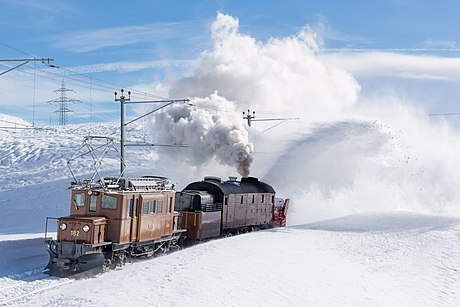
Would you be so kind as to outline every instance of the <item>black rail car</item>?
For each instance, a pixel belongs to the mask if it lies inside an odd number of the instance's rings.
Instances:
[[[209,238],[223,236],[260,229],[267,228],[273,225],[275,198],[275,190],[269,185],[253,177],[242,178],[239,182],[233,176],[226,182],[217,177],[205,177],[203,181],[194,182],[187,185],[183,191],[176,193],[176,200],[175,207],[180,213],[178,223],[179,227],[187,230],[186,235],[189,240],[201,240]]]

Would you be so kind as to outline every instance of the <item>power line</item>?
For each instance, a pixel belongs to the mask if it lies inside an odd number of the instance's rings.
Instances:
[[[34,56],[24,52],[14,47],[9,45],[2,42],[0,42],[0,44],[11,49],[16,51],[20,53],[30,57],[34,57]]]
[[[455,112],[453,113],[439,113],[427,114],[430,116],[455,116],[460,115],[460,112]]]
[[[460,48],[326,48],[322,51],[329,52],[460,52]]]
[[[56,67],[56,66],[49,63],[52,61],[53,61],[53,59],[47,58],[48,59],[42,58],[31,58],[27,59],[0,59],[0,62],[21,62],[21,63],[2,72],[0,72],[0,76],[5,74],[11,71],[19,68],[29,63],[30,62],[35,62],[39,61],[46,65],[50,67]]]
[[[162,99],[167,99],[167,98],[157,95],[138,90],[134,88],[128,88],[127,86],[123,86],[119,84],[114,83],[97,78],[80,73],[73,71],[70,69],[55,66],[51,65],[51,67],[57,68],[70,73],[74,75],[79,75],[89,79],[95,80],[102,83],[108,84],[115,87],[115,88],[111,87],[102,85],[97,85],[104,88],[110,89],[111,92],[117,88],[125,88],[129,90],[133,93],[137,93],[139,95]],[[21,53],[22,54],[36,59],[36,57],[23,51],[19,49],[2,42],[0,44],[11,49]],[[81,82],[88,84],[92,83],[92,81],[86,82],[79,80],[73,79],[74,81]],[[67,76],[66,75],[66,79],[72,79]],[[65,77],[62,75],[58,75],[62,78]],[[45,73],[50,73],[45,71],[41,70]]]
[[[116,87],[117,88],[123,87],[124,86],[107,81],[93,77],[80,73],[73,71],[67,68],[59,67],[63,70],[68,72],[72,74],[79,75],[87,78],[91,78],[100,82],[108,84]],[[136,93],[148,96],[155,98],[164,99],[168,99],[157,95],[148,93],[132,88],[124,87],[125,88],[133,93]]]

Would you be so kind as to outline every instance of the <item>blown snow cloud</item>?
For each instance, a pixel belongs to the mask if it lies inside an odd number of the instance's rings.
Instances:
[[[197,61],[192,75],[181,79],[174,83],[170,90],[170,97],[192,97],[193,108],[189,106],[170,106],[155,117],[155,129],[162,131],[163,140],[191,144],[193,153],[191,157],[187,154],[184,158],[198,166],[214,158],[225,165],[236,166],[239,173],[244,176],[249,175],[249,168],[253,159],[253,145],[248,140],[248,127],[243,126],[241,111],[249,109],[273,116],[280,114],[302,116],[304,120],[315,121],[322,117],[337,113],[355,103],[361,88],[352,75],[343,70],[328,65],[320,61],[316,54],[320,50],[322,42],[310,28],[306,27],[295,36],[282,38],[273,38],[266,42],[260,42],[249,35],[239,33],[239,19],[219,13],[212,26],[213,49],[203,53]]]
[[[196,165],[202,165],[213,159],[223,164],[237,167],[241,175],[247,175],[254,159],[254,147],[248,136],[259,133],[259,122],[248,128],[244,123],[239,112],[249,109],[272,116],[299,116],[301,120],[295,131],[288,125],[263,137],[263,144],[257,144],[268,152],[278,151],[278,157],[260,164],[261,155],[257,156],[255,172],[278,188],[280,193],[293,199],[291,222],[300,223],[318,218],[334,217],[359,212],[390,210],[404,210],[459,215],[458,200],[460,196],[456,191],[460,178],[455,171],[460,165],[455,158],[459,155],[459,135],[445,123],[434,122],[427,117],[422,109],[407,106],[414,102],[401,99],[403,93],[395,96],[377,94],[370,98],[360,97],[360,86],[353,76],[338,65],[333,56],[324,56],[321,39],[309,27],[305,27],[295,36],[271,39],[266,42],[261,42],[248,35],[239,33],[237,19],[220,13],[211,27],[215,47],[201,55],[191,76],[179,80],[170,88],[170,97],[192,97],[193,106],[172,106],[156,116],[156,125],[170,140],[192,145],[192,154],[184,158]],[[407,71],[415,71],[413,63],[407,62]]]

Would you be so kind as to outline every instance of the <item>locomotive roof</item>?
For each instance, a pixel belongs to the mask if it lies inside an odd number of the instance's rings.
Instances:
[[[184,190],[193,190],[213,192],[219,191],[224,194],[231,194],[254,193],[275,193],[273,187],[266,183],[259,181],[258,178],[252,177],[243,178],[239,181],[232,179],[228,181],[223,181],[219,178],[215,177],[205,177],[203,181],[199,181],[191,183],[184,188]]]
[[[155,176],[143,176],[141,177],[105,177],[100,180],[96,182],[89,180],[82,180],[78,182],[71,183],[71,187],[79,189],[88,188],[93,190],[98,189],[115,192],[129,192],[136,191],[151,192],[169,190],[174,190],[174,185],[171,180],[165,177]]]

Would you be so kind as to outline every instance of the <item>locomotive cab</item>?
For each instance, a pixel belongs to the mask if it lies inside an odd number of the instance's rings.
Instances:
[[[70,216],[57,218],[57,240],[47,240],[50,261],[47,267],[47,271],[50,275],[61,276],[67,276],[107,266],[111,267],[124,263],[128,257],[151,256],[156,253],[166,251],[175,246],[182,232],[177,226],[178,214],[174,212],[174,200],[175,192],[168,178],[161,177],[142,177],[138,178],[106,178],[96,183],[71,186],[70,207]]]

